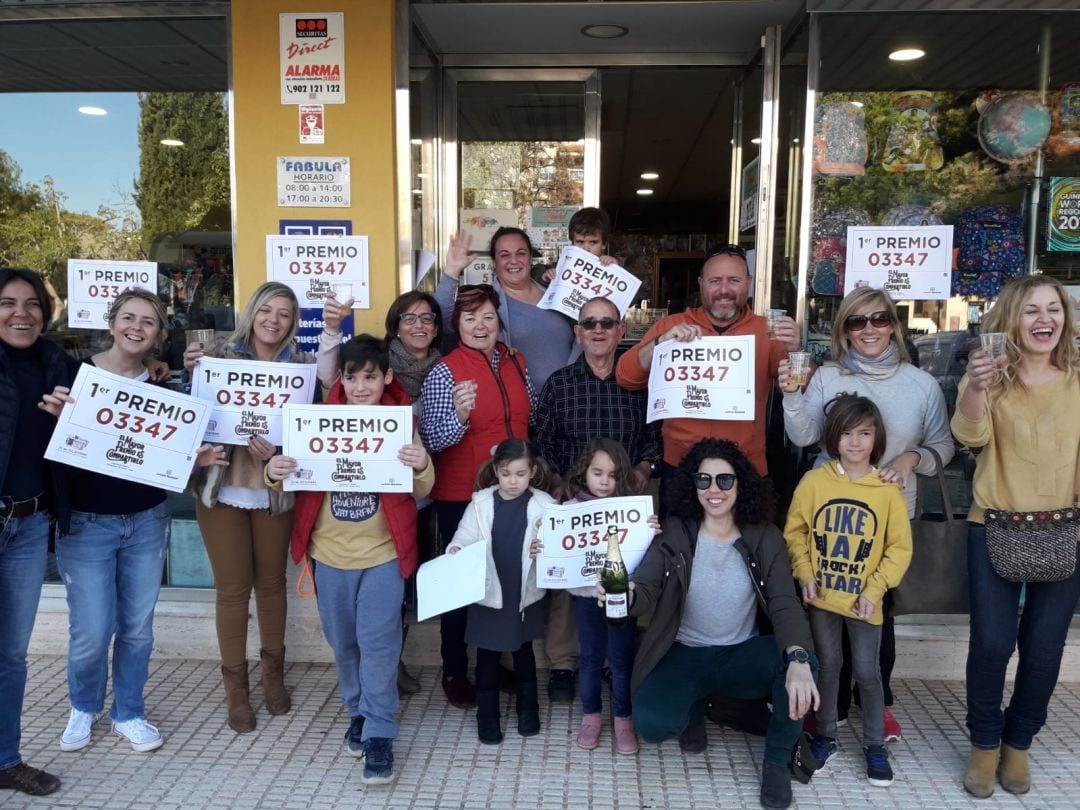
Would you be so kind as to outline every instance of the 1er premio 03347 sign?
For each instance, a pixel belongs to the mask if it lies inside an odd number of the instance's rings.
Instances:
[[[668,341],[659,343],[654,347],[648,385],[648,422],[672,418],[749,421],[755,417],[755,342],[753,336],[703,337],[690,342]]]
[[[852,226],[847,229],[847,247],[844,295],[859,287],[866,286],[886,290],[894,300],[944,300],[950,297],[951,282],[953,226]]]
[[[356,310],[370,308],[370,297],[368,259],[368,244],[366,236],[285,236],[274,234],[266,237],[267,280],[283,282],[295,292],[302,308],[321,307],[337,285],[339,289],[338,299],[343,302],[349,297],[353,298]]]
[[[574,246],[567,246],[562,249],[555,273],[555,278],[538,304],[541,308],[556,310],[577,320],[582,306],[593,297],[609,298],[623,316],[641,284],[641,280],[615,264],[603,266],[597,257],[582,249]]]
[[[105,316],[113,300],[129,287],[140,288],[157,293],[157,264],[153,262],[69,259],[67,268],[68,286],[68,324],[70,328],[95,329],[105,329],[107,325]]]

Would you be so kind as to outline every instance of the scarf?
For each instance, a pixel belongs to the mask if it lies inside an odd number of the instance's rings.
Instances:
[[[419,359],[410,354],[405,348],[400,338],[394,337],[389,344],[390,364],[395,377],[411,398],[415,400],[419,397],[422,385],[432,366],[442,357],[438,349],[430,348],[427,358]]]
[[[846,374],[856,374],[868,380],[882,380],[890,378],[896,374],[900,367],[901,361],[895,344],[891,340],[888,346],[877,358],[867,357],[850,346],[839,362],[842,372]]]

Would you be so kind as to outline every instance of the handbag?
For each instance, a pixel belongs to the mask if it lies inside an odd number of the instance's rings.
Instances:
[[[1014,582],[1054,582],[1069,578],[1075,572],[1078,532],[1080,525],[1080,507],[1076,505],[1060,509],[1026,512],[986,509],[984,515],[987,549],[993,569],[1001,578]]]
[[[946,484],[942,460],[933,448],[927,448],[936,461],[936,476],[919,476],[915,515],[911,522],[913,551],[911,562],[899,586],[887,593],[891,596],[893,615],[921,614],[964,614],[969,612],[969,593],[967,567],[967,540],[968,528],[966,516],[955,517]],[[925,488],[936,483],[940,491],[942,513],[925,512]]]

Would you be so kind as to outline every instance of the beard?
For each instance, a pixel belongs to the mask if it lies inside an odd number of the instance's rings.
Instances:
[[[724,323],[733,321],[739,316],[745,304],[734,300],[729,301],[719,301],[711,302],[707,309],[709,315],[715,322]]]

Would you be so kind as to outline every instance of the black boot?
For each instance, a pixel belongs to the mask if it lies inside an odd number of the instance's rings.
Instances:
[[[539,714],[537,681],[525,682],[518,682],[516,689],[518,724],[518,733],[522,736],[533,736],[539,733],[541,727]]]
[[[501,744],[503,737],[500,726],[500,708],[499,703],[500,697],[497,689],[477,689],[475,693],[477,709],[477,723],[478,737],[481,743],[492,745]]]

